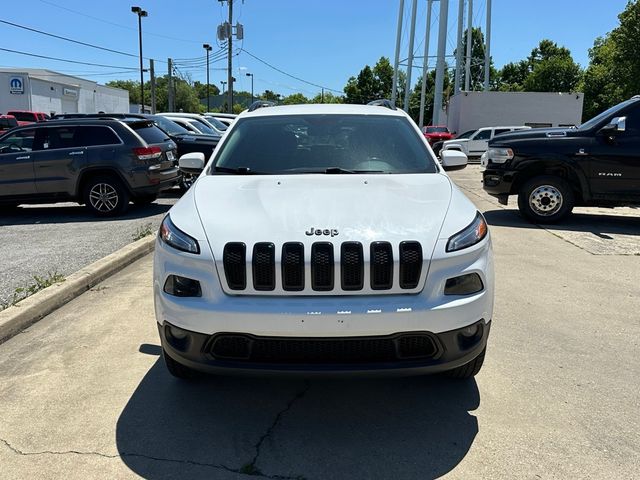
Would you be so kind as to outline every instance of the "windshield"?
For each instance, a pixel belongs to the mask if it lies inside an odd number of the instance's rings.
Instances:
[[[448,128],[446,127],[426,127],[426,132],[424,133],[449,133]]]
[[[588,130],[592,128],[608,117],[614,117],[615,113],[625,108],[637,100],[630,99],[611,108],[591,119],[579,126],[577,130]]]
[[[475,130],[469,130],[457,136],[456,139],[460,139],[469,138],[477,131]]]
[[[17,121],[33,122],[37,119],[33,113],[29,112],[10,111],[6,115],[11,115],[15,117]]]
[[[187,119],[187,121],[191,124],[198,130],[203,133],[213,135],[219,135],[216,131],[211,128],[204,123],[198,120],[194,119]]]
[[[151,119],[163,130],[171,135],[190,134],[188,130],[169,119],[158,115],[154,115],[149,117]]]
[[[241,173],[289,173],[436,173],[438,169],[422,137],[418,135],[407,119],[400,117],[373,115],[286,115],[243,119],[230,131],[228,139],[218,154],[212,170]]]
[[[227,125],[222,122],[216,118],[211,116],[205,116],[205,117],[210,124],[211,124],[217,129],[221,131],[225,131],[227,129]]]

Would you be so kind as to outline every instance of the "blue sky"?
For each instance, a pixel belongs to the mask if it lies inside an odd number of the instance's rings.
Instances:
[[[241,44],[246,50],[285,71],[316,84],[341,91],[349,76],[356,75],[365,64],[373,65],[381,55],[393,58],[399,0],[234,0],[235,19],[244,24],[245,38]],[[156,72],[166,74],[166,58],[191,58],[204,56],[203,43],[211,43],[216,50],[215,28],[226,17],[226,7],[216,0],[184,0],[177,2],[166,0],[23,0],[4,4],[0,19],[116,50],[138,54],[137,19],[130,11],[131,5],[139,5],[149,11],[149,17],[143,19],[144,56],[156,58]],[[570,49],[577,62],[584,66],[588,64],[588,51],[596,37],[604,35],[617,25],[617,15],[625,8],[626,0],[493,0],[492,54],[496,67],[526,57],[542,38],[549,38]],[[40,67],[69,73],[103,82],[116,78],[138,78],[136,58],[97,50],[28,32],[5,24],[0,24],[0,47],[43,55],[109,65],[113,67],[84,66],[40,59],[0,51],[0,67]],[[256,92],[270,89],[285,95],[300,91],[308,96],[319,92],[318,88],[288,77],[242,53],[234,59],[234,73],[237,80],[236,89],[250,90],[250,80],[244,73],[253,72]],[[421,55],[425,26],[426,0],[419,0],[415,49]],[[453,53],[456,32],[457,0],[451,0],[447,54]],[[211,82],[220,86],[220,81],[226,79],[226,59],[211,64]],[[183,64],[178,68],[196,80],[205,80],[205,68]],[[474,26],[484,25],[485,0],[474,0]],[[438,4],[436,0],[434,10],[434,25],[431,43],[431,55],[435,54]],[[411,0],[405,0],[407,22]],[[402,44],[406,54],[408,39],[405,34]]]

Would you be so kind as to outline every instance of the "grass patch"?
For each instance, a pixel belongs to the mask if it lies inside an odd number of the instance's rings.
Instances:
[[[152,223],[147,223],[145,224],[137,227],[135,231],[132,235],[133,241],[136,241],[153,234],[155,230]]]
[[[15,289],[11,297],[5,301],[0,301],[0,310],[3,310],[13,305],[14,305],[37,292],[55,284],[63,282],[66,278],[64,276],[56,272],[49,273],[45,276],[33,275],[33,282],[23,287],[19,287]]]

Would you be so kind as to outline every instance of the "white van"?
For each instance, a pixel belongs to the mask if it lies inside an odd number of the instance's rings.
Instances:
[[[461,151],[466,154],[469,158],[480,158],[484,152],[488,149],[488,143],[494,136],[505,133],[532,128],[528,126],[497,126],[495,127],[484,127],[479,129],[473,133],[461,136],[455,139],[444,141],[441,151],[446,150],[456,150]]]

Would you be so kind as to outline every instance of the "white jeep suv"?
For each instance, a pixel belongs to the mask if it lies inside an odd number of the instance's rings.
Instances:
[[[171,209],[161,225],[154,258],[154,296],[156,317],[166,365],[172,375],[187,379],[199,371],[216,372],[250,371],[415,374],[443,372],[466,378],[477,374],[483,362],[492,315],[494,288],[491,242],[485,219],[444,173],[443,167],[464,168],[467,158],[459,152],[446,152],[440,166],[419,129],[407,114],[385,101],[366,106],[347,105],[253,106],[233,123],[206,164],[201,153],[188,154],[179,159],[182,170],[201,173],[194,185]]]

